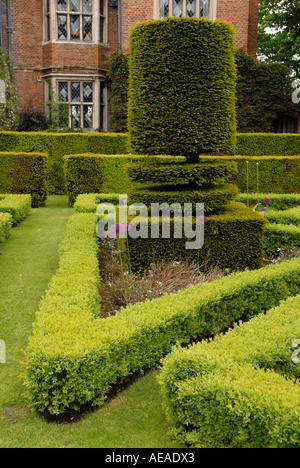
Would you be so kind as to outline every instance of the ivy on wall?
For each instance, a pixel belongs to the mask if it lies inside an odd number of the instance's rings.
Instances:
[[[3,101],[0,105],[0,131],[9,131],[16,130],[18,126],[18,117],[17,100],[15,87],[11,80],[11,76],[8,59],[2,49],[0,47],[0,78],[3,88]]]

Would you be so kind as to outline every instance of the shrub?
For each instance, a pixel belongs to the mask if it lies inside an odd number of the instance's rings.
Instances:
[[[179,292],[121,310],[114,317],[96,318],[99,313],[98,292],[99,278],[96,231],[96,214],[74,214],[68,223],[65,237],[60,249],[61,255],[59,268],[50,283],[48,291],[41,302],[27,350],[26,367],[26,387],[33,407],[40,412],[59,414],[69,408],[78,409],[85,404],[99,405],[103,403],[109,390],[118,380],[140,370],[154,366],[177,342],[184,343],[203,335],[215,335],[238,319],[248,320],[255,315],[279,304],[280,300],[299,292],[300,278],[300,259],[266,267],[257,271],[237,273],[217,281],[193,286]]]
[[[299,367],[292,363],[292,343],[300,333],[299,322],[300,295],[283,302],[280,306],[259,315],[248,322],[236,327],[224,335],[219,335],[211,342],[205,341],[185,349],[175,348],[172,353],[164,359],[161,373],[159,377],[166,404],[168,415],[177,421],[177,432],[186,443],[195,447],[223,448],[227,447],[252,448],[299,448],[299,413],[297,409],[299,405],[300,391],[299,385],[295,380],[299,375]]]
[[[246,133],[238,135],[238,141],[236,150],[236,154],[248,156],[261,156],[265,155],[282,156],[291,156],[300,154],[300,134],[266,134],[262,133],[248,134]]]
[[[128,77],[129,73],[128,68],[128,56],[119,50],[111,54],[109,61],[109,65],[108,78],[110,90],[110,105],[109,128],[114,132],[127,132],[127,106],[128,84]]]
[[[300,227],[293,225],[270,223],[266,225],[266,229],[264,245],[264,249],[267,254],[271,254],[277,256],[281,250],[291,250],[295,248],[300,248]]]
[[[12,222],[13,226],[17,225],[29,215],[31,208],[31,195],[22,195],[0,194],[0,213],[10,213],[12,218]]]
[[[2,48],[0,48],[0,80],[4,81],[5,89],[5,103],[0,104],[0,131],[7,131],[16,130],[18,127],[18,118],[17,97],[15,85],[12,83],[12,79],[10,70],[9,65],[9,61]]]
[[[264,215],[270,222],[280,224],[291,224],[300,227],[300,206],[287,210],[283,211],[278,211],[272,210],[265,212],[264,211]]]
[[[12,216],[8,213],[2,213],[0,207],[0,244],[6,241],[9,236],[11,230],[12,224]]]
[[[19,121],[18,132],[36,132],[46,130],[48,127],[48,123],[46,115],[42,112],[34,109],[30,106],[19,114]]]
[[[96,193],[126,193],[127,189],[133,185],[126,174],[125,168],[130,161],[140,161],[146,158],[143,156],[129,155],[123,154],[119,155],[93,154],[84,154],[68,155],[64,157],[65,185],[71,206],[79,194]],[[165,162],[167,161],[174,162],[174,157],[160,156],[149,158],[149,161],[160,163],[161,161]]]
[[[132,152],[140,154],[154,154],[183,155],[194,161],[200,153],[234,154],[236,142],[235,92],[236,74],[233,40],[234,30],[232,26],[220,21],[213,22],[203,18],[172,18],[164,20],[150,21],[138,24],[131,29],[129,64],[129,90],[128,113],[129,141]]]
[[[0,177],[0,192],[16,194],[31,194],[32,207],[38,207],[44,205],[47,198],[47,188],[46,184],[47,180],[47,155],[39,153],[0,153],[0,166],[1,170]]]
[[[293,194],[281,193],[275,193],[265,192],[259,194],[260,199],[261,203],[264,199],[269,198],[271,201],[270,206],[272,210],[285,210],[296,207],[300,205],[300,194],[292,193]],[[237,201],[246,204],[248,199],[250,206],[254,207],[258,201],[258,197],[257,193],[249,193],[248,195],[245,193],[243,193],[238,196]]]

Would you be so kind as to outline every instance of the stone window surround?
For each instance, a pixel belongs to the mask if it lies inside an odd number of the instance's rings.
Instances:
[[[103,104],[100,103],[100,84],[104,82],[104,77],[99,77],[99,75],[81,74],[75,74],[53,73],[46,76],[46,74],[42,77],[45,81],[46,112],[49,112],[48,101],[49,103],[49,87],[47,82],[50,78],[51,82],[53,91],[56,96],[58,96],[58,87],[59,82],[74,82],[78,81],[83,82],[93,82],[93,102],[91,103],[93,106],[93,122],[91,131],[101,129],[99,130],[108,131],[108,101],[107,88],[105,85],[103,88]],[[103,117],[102,128],[100,128],[100,105],[103,109]],[[76,105],[75,101],[73,105]]]
[[[108,23],[107,19],[108,15],[108,1],[104,0],[104,14],[105,22],[104,20],[103,42],[104,43],[100,42],[100,0],[93,0],[93,8],[91,13],[93,18],[92,23],[92,41],[78,40],[59,40],[58,37],[57,10],[57,0],[43,0],[43,45],[49,43],[66,44],[101,44],[108,45]],[[50,30],[50,41],[48,40],[47,35],[47,17],[49,14]],[[47,14],[47,2],[49,2],[50,11]],[[64,14],[64,11],[59,13]]]
[[[216,20],[217,6],[217,0],[210,0],[210,10],[209,19],[212,20]],[[154,19],[159,19],[159,0],[154,0]],[[196,17],[199,17],[200,1],[201,0],[196,0]],[[185,16],[186,10],[186,0],[183,0],[183,16]],[[173,0],[169,0],[169,11],[172,11],[172,8]]]

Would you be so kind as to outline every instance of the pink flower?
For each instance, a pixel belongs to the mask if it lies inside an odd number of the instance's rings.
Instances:
[[[119,236],[121,234],[125,233],[126,229],[125,226],[127,225],[122,225],[117,223],[110,227],[109,233],[110,237],[114,238],[115,237]]]
[[[263,201],[264,204],[270,204],[271,202],[272,201],[268,198],[265,198]]]
[[[197,218],[197,222],[201,224],[205,223],[207,220],[205,216],[200,216]]]

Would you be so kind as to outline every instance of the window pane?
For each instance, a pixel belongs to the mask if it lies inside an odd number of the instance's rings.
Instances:
[[[79,40],[80,38],[80,16],[78,15],[70,15],[70,19],[71,35],[71,40]]]
[[[57,0],[57,10],[60,11],[67,11],[67,0]]]
[[[180,17],[182,17],[183,9],[183,0],[173,0],[173,16]]]
[[[159,18],[161,18],[163,19],[169,16],[169,0],[160,0],[159,3]]]
[[[100,0],[100,15],[104,15],[104,0]]]
[[[49,13],[50,11],[50,0],[46,0],[46,13]]]
[[[210,5],[210,0],[200,0],[200,17],[209,17]]]
[[[93,120],[93,106],[87,105],[89,106],[83,106],[83,117],[84,121],[83,123],[85,128],[92,128]]]
[[[50,30],[50,15],[47,15],[46,18],[46,38],[49,42],[50,40],[50,35],[51,37]]]
[[[63,40],[67,40],[67,15],[58,15],[58,39]]]
[[[78,82],[72,82],[71,85],[71,101],[74,102],[79,102],[81,101],[80,96],[80,83]]]
[[[83,102],[93,102],[93,84],[91,83],[83,83]]]
[[[196,0],[187,0],[187,17],[194,17],[196,14]]]
[[[71,117],[72,127],[75,128],[80,128],[80,106],[76,105],[72,105],[71,108]]]
[[[59,82],[59,95],[62,101],[68,102],[68,83],[66,82]]]
[[[86,13],[92,13],[92,0],[83,0],[83,12]],[[100,12],[101,14],[101,10],[100,8]]]
[[[83,16],[83,39],[87,41],[92,40],[92,17],[90,16]]]
[[[79,12],[80,10],[80,0],[70,0],[70,10],[73,12]]]
[[[100,20],[100,42],[103,43],[104,41],[104,31],[105,21],[104,17],[101,17]]]

